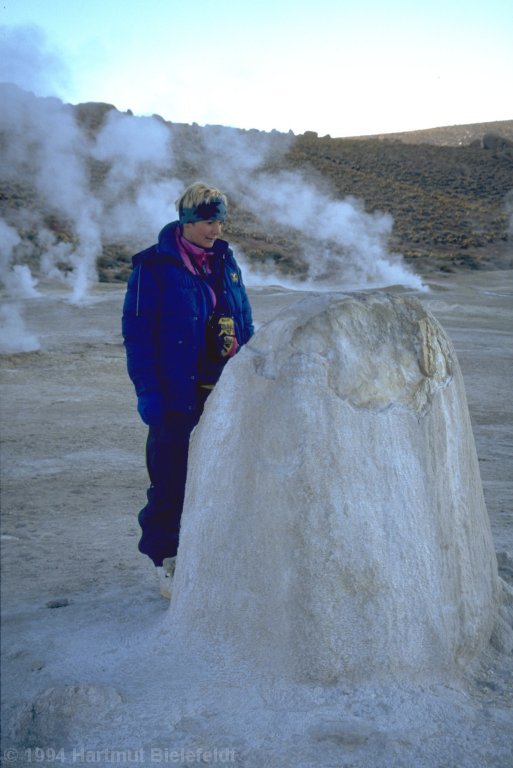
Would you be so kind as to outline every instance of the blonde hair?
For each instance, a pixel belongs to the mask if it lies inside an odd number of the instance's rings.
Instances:
[[[192,208],[204,203],[209,203],[221,199],[226,207],[227,205],[227,199],[224,193],[217,189],[203,182],[199,181],[190,185],[175,202],[176,208],[179,213],[184,208]]]

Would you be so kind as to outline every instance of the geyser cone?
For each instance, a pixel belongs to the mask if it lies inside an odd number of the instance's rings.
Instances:
[[[176,631],[206,648],[226,644],[239,656],[288,679],[333,680],[444,674],[474,657],[489,640],[498,607],[497,567],[461,374],[452,345],[439,324],[414,300],[379,293],[312,296],[293,305],[264,327],[227,367],[193,437],[174,594],[169,619]]]

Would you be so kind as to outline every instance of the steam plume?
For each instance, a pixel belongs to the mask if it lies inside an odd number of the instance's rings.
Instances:
[[[76,122],[77,111],[56,97],[41,98],[17,85],[42,90],[59,77],[59,63],[37,30],[24,28],[3,37],[4,54],[0,59],[11,62],[2,75],[17,82],[0,85],[2,102],[0,121],[4,181],[12,190],[31,189],[34,199],[7,209],[0,233],[0,276],[10,297],[37,294],[31,268],[42,278],[58,278],[70,288],[70,302],[83,303],[97,279],[96,262],[106,245],[125,242],[136,250],[154,242],[161,227],[175,216],[173,203],[185,185],[201,176],[227,192],[229,199],[261,221],[261,228],[291,233],[298,244],[298,257],[305,266],[301,282],[289,278],[289,284],[305,287],[346,289],[399,283],[414,289],[423,289],[420,279],[405,268],[400,255],[388,253],[388,245],[393,223],[390,215],[366,213],[357,199],[335,200],[298,172],[275,170],[293,140],[293,135],[238,130],[217,126],[189,127],[189,132],[155,117],[138,117],[107,108],[98,129],[89,132]],[[30,46],[19,45],[30,33]]]

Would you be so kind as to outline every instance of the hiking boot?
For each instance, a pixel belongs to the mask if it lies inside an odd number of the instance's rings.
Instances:
[[[161,596],[167,599],[171,599],[172,587],[172,583],[176,565],[176,557],[166,558],[163,561],[163,565],[157,568],[157,572],[159,580],[160,590]]]

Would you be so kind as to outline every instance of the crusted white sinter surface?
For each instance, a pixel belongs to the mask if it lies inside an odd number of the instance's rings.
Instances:
[[[204,638],[189,614],[182,633],[161,596],[152,564],[137,552],[138,529],[134,513],[145,502],[144,425],[138,420],[119,335],[119,317],[124,287],[99,283],[92,306],[71,305],[62,285],[50,295],[21,300],[28,331],[40,334],[40,352],[2,358],[2,744],[5,759],[17,768],[85,762],[103,768],[118,764],[225,764],[246,768],[503,768],[512,765],[513,699],[513,553],[511,445],[513,410],[510,398],[513,273],[474,271],[438,277],[424,303],[450,333],[462,369],[499,564],[503,603],[490,642],[461,675],[439,675],[439,663],[420,680],[380,680],[373,666],[364,680],[326,685],[285,680],[284,645],[278,630],[286,621],[276,616],[279,658],[273,665],[274,641],[262,629],[263,648],[258,665],[255,660],[256,638],[249,637],[246,662],[237,663],[235,652],[213,639],[240,631],[237,626],[220,627],[217,618]],[[251,487],[265,472],[288,480],[301,457],[297,429],[292,430],[290,443],[275,424],[259,426],[254,412],[265,397],[253,391],[244,409],[266,439],[257,451],[258,434],[250,438],[259,475]],[[262,325],[299,300],[296,292],[264,288],[251,291],[256,323]],[[182,553],[182,577],[195,579],[200,594],[193,610],[211,616],[200,560],[195,568],[189,543]],[[227,473],[242,488],[253,471],[243,456],[232,471],[219,453],[208,465],[215,468],[212,487]],[[233,393],[232,360],[226,372],[230,381],[218,402],[223,410],[219,428],[234,429],[229,410],[246,392]],[[222,556],[218,562],[208,561],[208,577],[233,587],[224,572],[235,564]],[[276,324],[267,338],[257,335],[250,358],[276,345]],[[310,589],[313,554],[307,569],[300,564],[299,589]],[[248,495],[242,495],[233,512],[248,524]],[[282,385],[298,399],[302,387],[284,376]],[[270,543],[290,557],[282,536]],[[274,507],[266,491],[270,510],[261,509],[269,526]],[[222,515],[220,538],[233,535]],[[251,595],[239,623],[246,620],[255,598]],[[378,635],[389,622],[382,618],[372,631]],[[296,510],[299,496],[287,489]],[[273,589],[283,589],[272,571]],[[256,558],[251,554],[248,568],[257,568]],[[200,557],[212,557],[202,543]],[[233,529],[240,545],[240,524]],[[292,637],[289,656],[298,646]],[[363,557],[371,544],[359,548]]]
[[[452,345],[438,322],[415,300],[379,293],[316,295],[297,302],[264,326],[244,350],[229,364],[193,437],[181,541],[169,620],[177,632],[206,648],[226,643],[236,656],[285,679],[322,682],[444,675],[476,656],[489,640],[498,613],[499,591],[496,562],[461,374]]]

